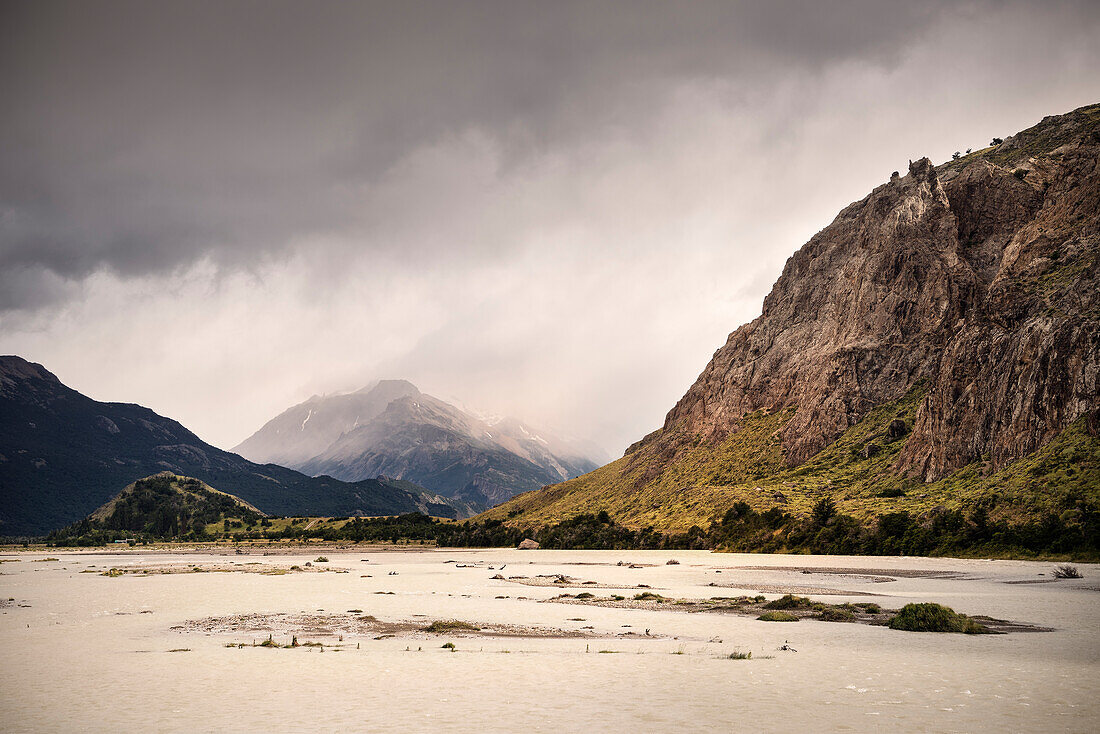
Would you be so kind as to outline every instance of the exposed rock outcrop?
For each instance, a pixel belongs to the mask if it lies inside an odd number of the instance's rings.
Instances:
[[[927,158],[911,163],[908,174],[891,180],[845,210],[792,257],[765,302],[761,316],[733,332],[692,387],[667,416],[664,427],[645,441],[670,443],[670,457],[685,436],[699,434],[713,442],[736,430],[745,413],[795,408],[781,435],[785,458],[793,466],[806,461],[875,406],[898,398],[923,379],[930,385],[897,467],[932,481],[988,454],[996,468],[1040,447],[1079,416],[1100,407],[1100,320],[1097,316],[1100,233],[1100,144],[1096,108],[1085,109],[1047,120],[1018,137],[1032,141],[1028,147],[1011,138],[999,148],[936,169]],[[1057,147],[1035,151],[1036,140]]]

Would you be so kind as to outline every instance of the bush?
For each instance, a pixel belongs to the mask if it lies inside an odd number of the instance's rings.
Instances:
[[[839,607],[828,607],[820,612],[819,619],[823,621],[834,622],[855,622],[855,616],[852,611]]]
[[[942,605],[934,603],[911,603],[903,607],[896,616],[889,621],[888,625],[891,629],[909,631],[943,632],[973,634],[988,633],[988,629],[977,622]]]
[[[896,498],[905,496],[905,490],[895,487],[885,489],[879,492],[876,496],[880,498]]]
[[[661,602],[665,600],[661,595],[651,592],[643,592],[634,596],[633,599],[637,601],[652,601]]]
[[[1018,179],[1023,180],[1029,172],[1028,169],[1018,168],[1013,171],[1013,175]]]
[[[854,606],[861,608],[865,612],[869,614],[879,614],[882,612],[882,608],[876,603],[858,603]]]
[[[1064,579],[1075,578],[1082,578],[1082,575],[1076,567],[1068,564],[1058,565],[1053,571],[1052,574],[1054,578]]]
[[[781,610],[802,608],[811,606],[812,602],[807,598],[787,594],[780,598],[772,601],[764,605],[765,609]]]
[[[324,556],[320,556],[313,562],[318,563],[326,563],[330,560],[326,557]]]
[[[799,617],[788,612],[780,611],[768,611],[756,618],[761,621],[778,622],[795,622],[799,621]]]

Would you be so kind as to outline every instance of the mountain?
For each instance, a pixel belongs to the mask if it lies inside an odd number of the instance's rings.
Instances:
[[[409,382],[402,380],[381,380],[354,393],[336,396],[316,396],[285,411],[267,423],[258,431],[232,450],[255,461],[293,467],[300,466],[323,452],[345,433],[377,417],[397,398],[420,395],[419,390]]]
[[[196,479],[163,472],[139,480],[129,485],[84,519],[51,534],[51,540],[78,538],[103,542],[134,534],[151,538],[175,538],[192,532],[203,533],[209,524],[223,522],[228,518],[253,523],[265,514],[242,499],[215,489]]]
[[[66,386],[42,366],[15,356],[0,357],[0,535],[13,536],[44,533],[82,518],[130,483],[163,470],[196,478],[247,501],[273,515],[385,515],[416,511],[451,517],[468,514],[471,509],[404,481],[372,478],[350,483],[324,476],[313,478],[275,464],[260,465],[210,445],[176,422],[139,405],[97,402]]]
[[[1050,118],[1008,139],[938,166],[923,158],[843,211],[789,259],[756,319],[733,332],[659,428],[628,449],[624,457],[584,477],[519,497],[485,516],[534,525],[601,509],[631,526],[682,529],[709,521],[738,501],[804,514],[822,497],[831,497],[844,512],[867,519],[880,512],[905,511],[927,519],[946,509],[982,510],[1008,518],[1049,514],[1070,522],[1094,522],[1100,509],[1100,185],[1100,104]]]
[[[438,493],[485,508],[504,501],[516,494],[581,475],[598,465],[571,445],[513,419],[485,419],[419,391],[413,384],[402,380],[384,380],[354,393],[312,398],[276,416],[234,450],[257,461],[281,461],[310,475],[326,474],[349,481],[381,475],[407,479]]]

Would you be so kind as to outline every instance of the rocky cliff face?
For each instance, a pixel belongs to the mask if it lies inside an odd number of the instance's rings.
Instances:
[[[1100,133],[1094,119],[1080,113],[1080,127],[1069,126],[1069,140],[1048,153],[1009,162],[1019,177],[982,159],[956,171],[944,171],[945,188],[957,218],[959,247],[975,272],[979,288],[976,309],[953,328],[931,377],[931,387],[915,419],[914,434],[899,459],[898,467],[932,481],[987,454],[996,469],[1038,449],[1075,419],[1100,407],[1100,180]],[[1047,124],[1065,126],[1067,121],[1057,118]]]
[[[995,469],[1038,448],[1078,417],[1099,407],[1097,377],[1100,373],[1100,321],[1097,316],[1098,250],[1100,246],[1100,139],[1097,108],[1087,108],[1043,123],[1000,146],[938,168],[925,158],[843,211],[789,260],[757,319],[733,332],[688,392],[668,414],[663,429],[644,441],[666,446],[669,457],[686,435],[701,434],[712,442],[738,430],[742,417],[755,411],[795,410],[782,432],[783,451],[789,465],[802,464],[877,406],[900,398],[922,379],[930,386],[896,467],[930,482],[988,455]]]

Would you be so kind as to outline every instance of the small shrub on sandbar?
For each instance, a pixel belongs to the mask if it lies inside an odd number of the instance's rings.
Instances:
[[[1053,577],[1059,579],[1082,578],[1082,575],[1076,567],[1068,564],[1065,564],[1055,567],[1052,573]]]
[[[906,604],[887,624],[891,629],[909,631],[945,632],[952,633],[981,634],[990,632],[986,627],[965,615],[960,614],[948,607],[934,603]]]
[[[771,609],[780,610],[810,607],[812,604],[811,600],[805,597],[801,597],[788,594],[780,598],[772,601],[764,605],[764,609]]]

